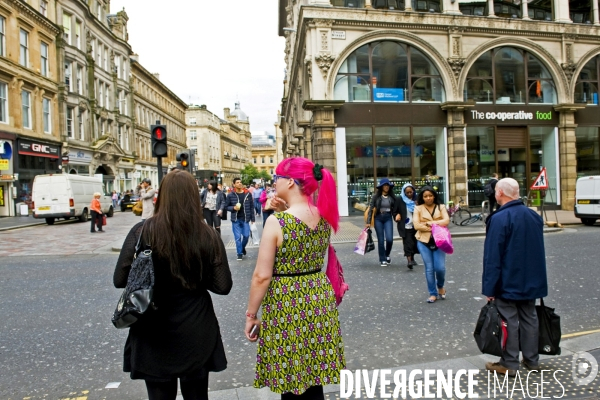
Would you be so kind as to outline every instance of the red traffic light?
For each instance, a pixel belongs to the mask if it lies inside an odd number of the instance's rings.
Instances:
[[[161,140],[163,135],[163,133],[162,129],[158,128],[155,131],[155,135],[156,139]]]

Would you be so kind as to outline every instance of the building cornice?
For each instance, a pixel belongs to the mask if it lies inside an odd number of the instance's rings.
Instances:
[[[3,0],[11,5],[21,13],[34,20],[39,26],[44,27],[47,31],[55,36],[59,34],[61,30],[58,26],[31,7],[30,5],[24,2],[17,0]]]

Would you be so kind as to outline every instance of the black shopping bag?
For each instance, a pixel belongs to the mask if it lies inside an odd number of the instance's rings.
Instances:
[[[507,330],[507,325],[500,315],[494,301],[490,301],[481,308],[474,333],[474,337],[478,347],[482,353],[498,356],[502,356],[502,352],[505,348],[508,335]]]
[[[372,231],[369,229],[367,229],[367,235],[368,233],[367,239],[365,251],[365,254],[375,249],[375,245],[372,236]]]
[[[561,337],[560,317],[553,311],[556,309],[545,306],[542,298],[540,298],[540,305],[536,305],[536,309],[539,326],[539,341],[538,350],[539,354],[552,355],[561,355],[561,350],[559,346]]]

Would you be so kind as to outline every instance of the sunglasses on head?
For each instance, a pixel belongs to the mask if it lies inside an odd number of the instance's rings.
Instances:
[[[296,184],[299,185],[300,185],[299,181],[288,176],[277,175],[273,175],[273,182],[276,183],[278,179],[293,179]]]

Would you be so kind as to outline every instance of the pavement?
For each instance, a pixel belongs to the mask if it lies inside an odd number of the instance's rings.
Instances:
[[[563,337],[560,356],[540,356],[540,371],[529,373],[522,365],[516,378],[510,378],[502,388],[485,369],[486,362],[497,362],[498,357],[483,354],[481,355],[401,366],[391,366],[377,370],[368,371],[369,379],[384,369],[389,371],[388,380],[399,370],[405,370],[407,378],[412,371],[438,370],[455,372],[459,370],[479,370],[473,377],[478,382],[474,387],[474,395],[465,398],[552,398],[575,399],[600,399],[600,375],[598,375],[598,365],[600,361],[600,330],[567,338]],[[249,387],[208,392],[210,400],[277,400],[281,397],[267,388],[257,389]],[[350,399],[373,398],[390,398],[395,386],[393,379],[387,384],[386,396],[381,393],[381,386],[378,379],[374,396],[367,396],[365,384],[361,385],[360,393],[355,392],[354,386],[350,396],[341,396],[340,385],[328,385],[324,387],[325,399],[330,400],[343,398]],[[460,379],[460,391],[465,395],[468,390],[468,379]],[[576,380],[592,376],[596,374],[595,379],[584,385],[578,385]],[[422,373],[416,377],[416,391],[423,383]],[[436,379],[432,379],[432,393],[438,387]],[[583,358],[581,352],[585,352],[590,358]],[[459,398],[455,388],[453,399]],[[408,393],[405,398],[411,399],[420,397],[411,397]],[[585,370],[580,369],[581,365],[588,365]],[[178,395],[177,400],[184,399]],[[500,382],[505,377],[500,376]]]

